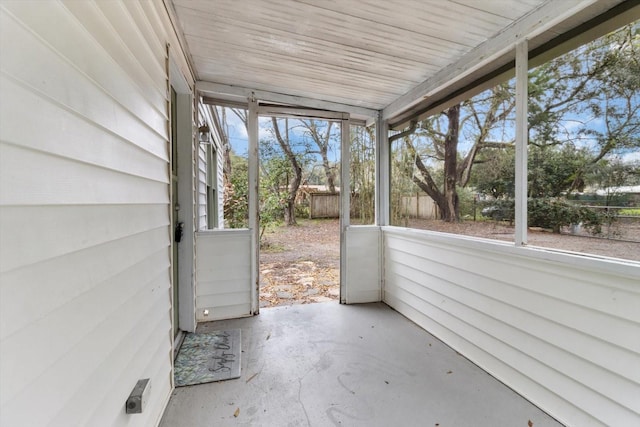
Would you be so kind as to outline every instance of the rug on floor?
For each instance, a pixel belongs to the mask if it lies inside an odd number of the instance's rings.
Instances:
[[[225,330],[206,333],[188,333],[185,337],[175,360],[174,378],[176,387],[185,386],[232,379],[240,377],[241,329]]]

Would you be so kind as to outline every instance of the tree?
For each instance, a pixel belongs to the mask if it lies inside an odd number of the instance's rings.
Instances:
[[[531,151],[532,157],[539,156],[542,164],[558,153],[547,147],[567,145],[589,150],[589,155],[582,153],[582,158],[562,166],[564,176],[572,178],[567,191],[579,190],[584,187],[585,175],[589,167],[614,154],[640,148],[640,24],[635,23],[552,60],[531,71],[529,83],[529,144],[540,149]],[[467,186],[472,180],[474,168],[482,163],[498,161],[492,159],[513,146],[513,127],[514,100],[512,83],[508,82],[498,85],[419,123],[417,132],[404,139],[406,148],[414,159],[415,168],[410,171],[409,178],[433,199],[440,209],[442,220],[456,222],[459,218],[459,206],[456,188]],[[548,193],[550,189],[536,190],[534,181],[532,193]],[[554,183],[556,188],[566,188],[566,181]],[[500,190],[495,186],[496,193],[505,194],[508,189]],[[437,179],[436,174],[442,170],[442,179]]]
[[[528,170],[528,197],[536,198],[551,197],[558,197],[572,191],[584,191],[585,185],[583,172],[586,165],[593,161],[593,155],[587,148],[578,148],[574,144],[568,143],[560,146],[539,146],[533,145],[529,147]]]
[[[625,150],[636,150],[640,147],[640,25],[635,22],[542,65],[530,72],[529,87],[529,143],[538,147],[571,144],[588,147],[591,155],[588,161],[575,169],[573,183],[569,191],[578,190],[584,186],[585,175],[592,166],[609,156]]]
[[[248,226],[248,163],[246,158],[236,155],[231,151],[229,160],[231,166],[229,175],[224,184],[224,216],[227,227],[234,228],[243,228]]]
[[[351,126],[350,151],[350,179],[351,205],[351,215],[354,220],[358,219],[361,224],[368,224],[373,222],[375,214],[375,130],[373,127],[357,126]]]
[[[230,181],[230,177],[232,173],[232,167],[231,154],[232,150],[231,145],[229,139],[229,134],[228,125],[226,117],[226,108],[222,107],[216,107],[215,109],[216,113],[220,119],[219,121],[222,127],[222,136],[223,140],[222,144],[223,158],[223,177],[226,189],[226,184]]]
[[[272,116],[272,130],[275,138],[290,164],[293,175],[288,182],[288,190],[285,196],[284,203],[284,219],[286,225],[296,225],[295,210],[295,202],[298,190],[302,181],[302,172],[301,161],[299,161],[298,156],[292,149],[288,136],[288,120],[285,119],[286,138],[283,138],[280,130],[278,120]]]
[[[285,199],[286,187],[287,178],[290,173],[290,165],[287,159],[280,153],[273,150],[271,144],[265,143],[261,140],[260,149],[260,191],[259,210],[260,214],[259,218],[261,230],[260,235],[261,241],[265,231],[270,225],[282,223],[284,216],[284,204],[281,202]]]
[[[443,220],[450,222],[459,221],[458,199],[456,190],[457,174],[457,167],[459,127],[460,104],[451,107],[443,113],[447,120],[447,130],[444,134],[433,127],[429,127],[432,123],[426,123],[428,131],[434,142],[434,147],[444,160],[444,167],[445,177],[443,186],[439,187],[433,178],[432,173],[425,165],[409,136],[404,138],[407,147],[421,176],[413,174],[412,181],[433,199],[438,206]]]
[[[515,150],[509,150],[492,149],[484,151],[479,158],[479,162],[475,168],[475,171],[469,184],[477,193],[487,195],[496,200],[501,199],[513,198],[515,195]]]
[[[391,223],[397,225],[408,226],[408,205],[406,202],[407,198],[412,196],[417,190],[415,185],[409,178],[413,176],[414,172],[414,158],[406,147],[405,140],[397,139],[391,142],[390,153],[390,167],[391,171],[390,176],[390,207]],[[405,223],[401,223],[402,219]]]
[[[226,226],[232,228],[243,228],[248,226],[248,162],[246,157],[243,157],[234,152],[229,137],[229,125],[227,119],[227,108],[223,107],[216,107],[213,111],[219,118],[222,127],[223,179],[223,208],[225,223]],[[244,114],[243,122],[246,126],[246,110],[231,109],[233,113],[242,119]]]
[[[513,139],[504,140],[506,123],[510,120],[515,106],[512,83],[505,83],[496,86],[463,103],[452,106],[440,114],[421,122],[415,134],[404,138],[408,150],[414,158],[416,168],[419,175],[414,173],[412,179],[415,184],[432,198],[437,205],[442,219],[449,222],[458,221],[460,217],[458,196],[456,186],[465,187],[471,179],[473,166],[479,162],[478,157],[483,150],[508,148],[513,146]],[[434,170],[427,167],[425,159],[442,163],[443,181],[440,185],[434,175]],[[465,141],[471,145],[463,157],[459,151],[461,132]],[[418,151],[416,141],[421,138],[427,142],[427,148]]]
[[[576,171],[581,169],[592,160],[592,155],[586,148],[578,148],[571,143],[559,146],[545,146],[541,147],[533,145],[529,147],[528,164],[528,197],[539,198],[559,197],[575,187]],[[511,199],[515,197],[514,173],[515,169],[515,155],[514,150],[501,150],[489,154],[487,161],[478,165],[471,183],[477,192],[491,196],[495,199]],[[583,182],[578,189],[583,191],[585,183]]]
[[[331,165],[328,156],[329,151],[336,148],[331,144],[333,141],[332,128],[333,122],[329,121],[325,122],[319,122],[313,119],[299,119],[298,121],[305,130],[307,135],[311,138],[318,150],[309,150],[308,154],[316,154],[320,155],[327,184],[330,193],[336,194],[335,173],[335,167]],[[321,124],[326,123],[326,127]]]

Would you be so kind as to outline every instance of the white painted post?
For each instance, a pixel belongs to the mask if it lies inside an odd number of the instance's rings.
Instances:
[[[383,111],[379,110],[376,120],[376,162],[375,185],[376,190],[375,211],[375,224],[380,227],[389,225],[390,220],[390,146],[388,137],[389,133],[388,121],[383,116]],[[384,254],[384,236],[380,231],[378,258],[378,276],[380,280],[378,285],[380,290],[380,298],[384,301],[385,283]]]
[[[341,178],[340,187],[341,191],[340,222],[340,303],[346,303],[346,290],[347,264],[346,241],[346,231],[350,223],[350,125],[349,114],[345,113],[344,117],[341,121]]]
[[[375,212],[375,224],[379,226],[389,225],[389,215],[390,167],[389,154],[390,150],[388,138],[388,122],[383,119],[382,111],[379,110],[376,121],[376,164],[375,185],[376,189]]]
[[[258,272],[259,266],[259,216],[258,169],[259,165],[258,138],[258,104],[255,96],[251,96],[248,101],[247,129],[248,131],[248,181],[249,179],[248,192],[249,226],[251,233],[251,312],[255,314],[259,313],[259,276]]]
[[[515,242],[516,246],[522,246],[527,244],[527,162],[528,154],[527,150],[528,144],[528,41],[525,39],[516,44],[516,132],[515,191]]]

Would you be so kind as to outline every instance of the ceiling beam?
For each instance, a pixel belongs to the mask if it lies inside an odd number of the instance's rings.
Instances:
[[[338,112],[305,108],[283,106],[265,105],[260,105],[257,112],[261,115],[272,117],[310,118],[324,120],[349,120],[349,114]]]
[[[444,68],[437,73],[394,101],[383,109],[383,120],[391,119],[408,109],[423,101],[430,96],[497,59],[513,50],[516,43],[526,38],[532,38],[546,31],[582,10],[598,2],[598,0],[550,0],[494,37],[486,41],[469,52],[456,62]],[[608,1],[601,1],[602,4]]]
[[[204,81],[196,81],[196,90],[204,96],[208,96],[235,101],[246,100],[254,96],[256,100],[291,106],[302,107],[320,110],[348,113],[359,118],[373,118],[377,116],[378,112],[377,110],[356,106],[311,98],[303,97],[247,88]]]

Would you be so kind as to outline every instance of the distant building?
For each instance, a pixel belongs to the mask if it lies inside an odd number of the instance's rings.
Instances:
[[[628,196],[628,202],[634,205],[640,203],[640,185],[633,186],[626,186],[610,187],[602,189],[596,190],[595,193],[599,196],[603,196],[615,194],[618,195],[624,195]]]

